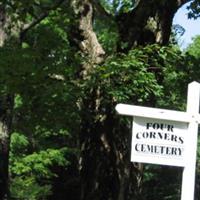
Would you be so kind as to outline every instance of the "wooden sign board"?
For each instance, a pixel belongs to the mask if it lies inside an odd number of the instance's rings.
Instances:
[[[134,117],[133,123],[132,140],[131,161],[133,162],[148,163],[165,165],[176,166],[181,166],[181,167],[185,166],[185,154],[187,131],[188,127],[188,123],[155,119],[150,118]]]
[[[133,117],[132,139],[131,162],[137,162],[148,163],[166,165],[183,167],[182,189],[181,200],[194,200],[195,171],[198,129],[198,125],[200,122],[199,108],[200,94],[200,84],[196,82],[193,82],[188,85],[187,108],[186,112],[171,110],[153,108],[123,104],[117,104],[116,109],[119,114],[131,116]]]

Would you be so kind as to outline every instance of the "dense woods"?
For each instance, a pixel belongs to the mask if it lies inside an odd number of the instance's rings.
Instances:
[[[177,43],[178,34],[183,34],[184,29],[178,25],[172,26],[173,17],[179,8],[188,3],[188,17],[196,19],[199,15],[200,0],[53,0],[0,0],[0,7],[0,177],[0,199],[35,200],[133,200],[180,200],[181,178],[182,168],[132,163],[130,162],[131,128],[131,119],[127,117],[119,117],[115,111],[115,105],[119,103],[125,103],[181,110],[185,110],[187,85],[191,81],[199,81],[200,71],[200,39],[198,35],[186,50],[181,50]],[[200,197],[200,146],[198,146],[198,153],[196,176],[196,200]]]

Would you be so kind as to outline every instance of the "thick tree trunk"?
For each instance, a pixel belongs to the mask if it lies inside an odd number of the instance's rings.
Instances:
[[[105,178],[107,171],[112,168],[112,164],[109,160],[106,154],[110,154],[109,150],[110,148],[107,142],[107,140],[102,123],[95,119],[99,110],[99,104],[100,92],[99,88],[94,88],[89,89],[91,94],[84,99],[82,99],[82,106],[81,108],[83,112],[82,119],[80,134],[80,145],[81,153],[79,163],[80,174],[81,190],[80,199],[85,200],[106,199],[106,189],[109,193],[109,187],[106,187],[110,184]],[[71,2],[76,17],[71,30],[71,38],[74,38],[71,42],[77,46],[81,52],[83,60],[82,67],[80,71],[79,78],[83,80],[87,80],[90,78],[90,74],[95,68],[95,66],[103,61],[103,57],[105,53],[103,49],[97,39],[97,37],[93,29],[93,8],[91,2],[88,0],[75,0]],[[101,162],[104,160],[106,162]]]
[[[14,97],[11,95],[6,94],[0,97],[0,200],[4,200],[9,199],[9,152],[10,138],[12,119],[12,113],[14,101],[13,103]],[[4,4],[0,4],[0,46],[1,48],[4,44],[6,39],[6,33],[5,29],[6,23],[6,17],[5,6]]]
[[[73,22],[73,26],[71,30],[71,37],[72,42],[78,46],[82,53],[82,57],[84,58],[84,62],[82,66],[81,73],[82,76],[87,76],[95,66],[103,61],[103,57],[105,53],[102,47],[98,41],[97,37],[94,31],[93,30],[93,8],[91,2],[88,0],[72,0],[71,4],[74,12],[75,18]]]
[[[11,95],[7,95],[5,96],[0,98],[0,199],[3,200],[9,199],[9,152],[10,138],[12,119],[13,102],[13,98]]]
[[[100,86],[93,86],[82,101],[82,121],[80,133],[80,146],[81,152],[79,164],[80,168],[81,190],[81,200],[103,200],[110,199],[117,200],[130,199],[134,196],[136,196],[138,189],[136,189],[137,185],[136,168],[130,163],[129,158],[130,153],[128,148],[130,139],[130,131],[125,131],[129,134],[124,134],[125,127],[123,127],[123,132],[119,127],[113,111],[114,106],[111,98],[109,107],[102,107],[101,100],[103,97]],[[95,66],[103,61],[104,51],[98,41],[95,33],[92,28],[93,10],[92,3],[88,0],[81,0],[77,1],[72,1],[72,5],[76,18],[73,24],[71,34],[72,44],[76,44],[81,52],[84,59],[79,79],[85,80],[90,78],[90,72],[95,70]],[[99,115],[103,112],[102,116]]]

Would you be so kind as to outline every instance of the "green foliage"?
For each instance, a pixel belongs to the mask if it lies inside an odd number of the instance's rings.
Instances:
[[[177,108],[183,109],[184,105],[182,96],[185,89],[182,85],[188,86],[184,81],[187,75],[183,67],[185,60],[184,56],[178,48],[169,46],[170,47],[162,47],[158,45],[150,45],[143,48],[137,48],[131,51],[127,54],[118,54],[118,55],[109,57],[104,65],[97,68],[92,75],[92,79],[86,84],[86,93],[92,85],[100,85],[104,100],[106,105],[109,101],[118,102],[126,102],[138,104],[151,104],[156,102],[158,106],[165,107],[173,106]],[[174,88],[168,91],[167,87]],[[181,86],[183,89],[180,90]]]
[[[200,64],[199,60],[200,56],[199,49],[200,41],[200,37],[198,36],[197,36],[193,39],[193,43],[189,45],[185,51],[184,50],[185,62],[183,68],[183,69],[187,75],[187,81],[192,82],[192,81],[196,81],[199,82],[199,78],[200,68],[199,69]]]
[[[24,156],[26,152],[27,152],[29,144],[28,138],[25,135],[14,132],[15,133],[12,133],[10,145],[11,150],[10,155],[11,153],[11,158],[15,156],[13,156],[14,153],[16,157],[18,154],[22,154],[22,151]]]
[[[185,64],[186,60],[184,56],[180,50],[176,47],[163,47],[159,53],[161,56],[163,60],[163,65],[164,67],[162,71],[162,76],[163,94],[162,98],[158,98],[157,105],[160,107],[171,109],[185,110],[186,93],[187,89],[188,79],[188,75],[186,71],[185,70]],[[182,97],[185,96],[185,98]]]
[[[20,156],[19,158],[11,158],[12,160],[11,159],[12,166],[11,171],[14,176],[19,176],[17,175],[24,176],[28,176],[33,175],[33,173],[36,178],[44,178],[48,179],[52,177],[52,176],[56,176],[56,174],[53,174],[50,169],[51,166],[60,165],[58,166],[63,166],[68,167],[66,166],[70,163],[66,160],[65,156],[67,151],[67,148],[64,148],[60,149],[48,149],[44,151],[36,152],[33,153],[29,155],[23,156],[25,157]]]
[[[145,164],[144,169],[143,185],[143,189],[144,199],[152,200],[156,199],[163,200],[173,200],[180,199],[181,180],[181,176],[182,174],[179,168],[165,166],[151,165]]]
[[[11,139],[10,163],[11,183],[11,195],[13,199],[29,199],[33,200],[42,199],[46,199],[47,196],[51,195],[51,187],[52,189],[51,182],[52,178],[58,176],[51,170],[57,166],[61,166],[65,168],[70,164],[66,157],[71,153],[66,147],[59,149],[48,149],[30,154],[27,153],[30,151],[30,143],[28,140],[28,138],[21,134],[17,133],[13,133]]]
[[[152,96],[157,97],[162,95],[162,87],[157,82],[155,74],[151,72],[151,64],[155,67],[156,58],[152,58],[151,55],[155,53],[159,56],[156,51],[154,46],[148,46],[143,49],[141,48],[130,51],[128,55],[121,54],[114,56],[108,58],[106,63],[98,68],[97,69],[94,74],[93,77],[86,88],[97,83],[101,86],[101,89],[104,95],[103,99],[107,104],[111,99],[115,102],[126,102],[142,104],[142,103],[151,101]]]
[[[21,199],[25,199],[38,200],[38,199],[42,200],[46,200],[51,193],[51,185],[44,185],[42,186],[37,183],[34,176],[29,176],[29,177],[22,178],[24,177],[17,177],[13,179],[12,180],[13,184],[12,184],[10,189],[11,191],[11,198],[14,200]]]
[[[190,5],[188,7],[189,13],[188,14],[188,18],[192,18],[197,19],[200,15],[200,1],[198,0],[193,0],[195,1],[191,1]]]
[[[67,171],[70,164],[72,155],[76,157],[75,143],[71,138],[75,139],[78,132],[80,121],[77,100],[79,98],[80,90],[74,80],[78,69],[79,59],[69,45],[68,37],[66,29],[69,19],[61,20],[57,11],[51,13],[49,17],[44,20],[29,33],[25,37],[21,47],[13,40],[8,41],[6,45],[0,49],[0,54],[1,58],[0,63],[0,95],[11,94],[15,95],[14,108],[13,133],[11,137],[10,154],[10,173],[11,193],[12,199],[45,199],[52,194],[53,186],[53,180],[60,177],[60,171]],[[26,3],[21,1],[17,3]]]
[[[193,42],[187,47],[186,51],[190,56],[194,56],[196,59],[200,58],[200,50],[199,52],[200,46],[200,36],[197,36],[193,38]]]
[[[98,37],[99,41],[105,50],[107,54],[111,55],[116,52],[117,48],[118,35],[116,29],[116,25],[114,21],[106,21],[102,22],[102,20],[97,19],[94,27]],[[108,26],[108,22],[109,24],[109,29]]]

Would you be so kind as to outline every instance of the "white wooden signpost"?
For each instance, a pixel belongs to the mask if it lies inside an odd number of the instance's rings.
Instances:
[[[135,162],[148,163],[166,165],[183,167],[182,185],[181,200],[193,200],[194,198],[195,175],[198,132],[198,125],[200,122],[199,108],[200,94],[200,84],[196,82],[193,82],[188,85],[187,108],[186,112],[145,107],[123,104],[119,104],[115,107],[118,113],[124,115],[133,116],[132,137],[131,162]]]

